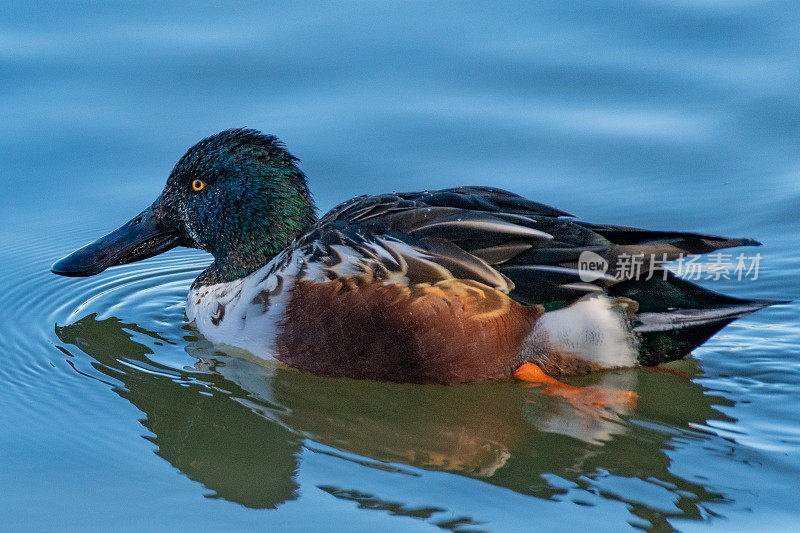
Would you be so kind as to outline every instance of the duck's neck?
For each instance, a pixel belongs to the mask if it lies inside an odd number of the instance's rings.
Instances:
[[[249,217],[251,222],[238,228],[219,242],[211,252],[214,256],[214,262],[195,280],[195,285],[208,285],[228,282],[243,278],[261,268],[287,247],[295,238],[316,221],[315,205],[307,191],[288,190],[277,194],[271,200],[272,209],[257,216]]]

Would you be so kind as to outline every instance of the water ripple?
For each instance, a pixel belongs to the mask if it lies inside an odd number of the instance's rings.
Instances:
[[[128,319],[135,316],[137,325],[161,332],[166,337],[178,340],[186,333],[180,328],[185,324],[184,304],[187,291],[193,280],[209,262],[208,256],[197,251],[181,249],[132,265],[112,267],[101,275],[87,278],[63,278],[49,273],[49,264],[64,251],[64,242],[75,241],[74,236],[65,235],[62,241],[56,238],[45,243],[23,239],[8,240],[0,246],[0,258],[25,258],[22,262],[12,263],[5,268],[14,283],[5,288],[4,298],[15,305],[7,307],[2,323],[7,324],[4,351],[17,356],[5,357],[0,372],[17,398],[42,393],[42,383],[48,383],[48,393],[68,395],[76,374],[74,367],[64,363],[64,354],[52,348],[60,343],[54,336],[54,328],[73,323],[89,315],[102,319],[112,317]],[[65,351],[69,358],[74,358],[75,354]]]

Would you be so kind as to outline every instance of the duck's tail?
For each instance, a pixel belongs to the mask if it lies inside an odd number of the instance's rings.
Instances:
[[[632,316],[632,329],[639,341],[639,363],[645,366],[651,366],[683,358],[693,349],[701,344],[730,322],[768,306],[787,302],[774,300],[749,300],[730,297],[711,291],[679,278],[668,271],[658,270],[650,280],[627,280],[608,289],[611,295],[635,300],[639,305],[638,309]]]

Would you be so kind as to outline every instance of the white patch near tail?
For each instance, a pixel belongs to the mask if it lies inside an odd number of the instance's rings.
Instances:
[[[526,343],[545,353],[549,350],[571,353],[578,359],[595,363],[607,368],[636,366],[637,362],[637,354],[634,338],[620,311],[613,308],[609,299],[603,295],[591,295],[583,298],[567,307],[546,313],[539,318]]]

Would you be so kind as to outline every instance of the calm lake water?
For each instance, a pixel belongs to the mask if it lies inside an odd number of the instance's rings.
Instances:
[[[184,248],[87,279],[56,278],[47,269],[55,259],[127,220],[154,199],[177,158],[199,138],[229,127],[248,126],[276,134],[300,157],[322,211],[356,194],[480,184],[504,187],[593,221],[751,237],[765,242],[757,280],[708,282],[709,287],[742,297],[800,299],[800,11],[794,2],[643,1],[597,2],[566,8],[563,2],[468,3],[447,7],[437,3],[237,4],[237,8],[161,2],[91,6],[61,2],[5,3],[0,14],[0,178],[3,188],[0,240],[0,488],[0,529],[17,531],[202,530],[561,530],[797,530],[800,526],[800,332],[797,303],[772,307],[731,325],[685,360],[669,366],[680,372],[626,371],[569,380],[639,391],[638,407],[589,414],[517,382],[446,387],[395,385],[318,377],[222,354],[197,335],[184,318],[184,293],[210,257]]]

